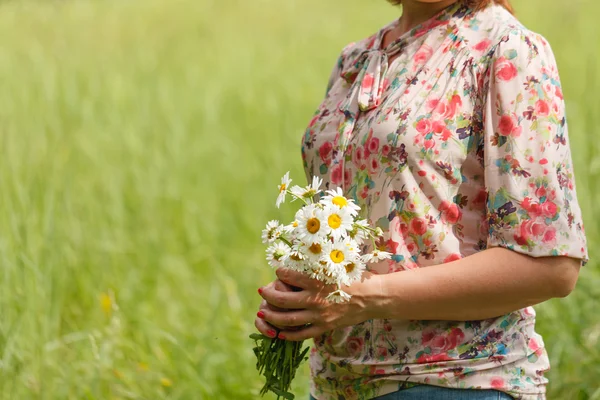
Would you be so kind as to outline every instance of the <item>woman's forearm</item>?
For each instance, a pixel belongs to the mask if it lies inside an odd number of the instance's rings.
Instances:
[[[384,275],[376,275],[364,282],[366,287],[363,301],[367,310],[366,314],[371,318],[430,320],[478,320],[496,317],[556,297],[563,297],[569,294],[576,282],[581,260],[564,257],[553,257],[535,258],[502,248],[492,248],[462,259],[445,264]]]

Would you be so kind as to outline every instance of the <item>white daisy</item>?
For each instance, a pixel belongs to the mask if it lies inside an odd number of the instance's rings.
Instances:
[[[276,201],[276,206],[279,208],[281,204],[285,201],[285,197],[288,190],[292,181],[289,177],[289,171],[281,178],[281,183],[278,187],[279,191],[279,194]]]
[[[340,279],[340,271],[335,274],[329,270],[327,262],[321,259],[317,260],[311,259],[309,257],[305,257],[306,262],[304,272],[308,275],[313,279],[318,280],[327,284],[338,284]]]
[[[338,280],[342,275],[345,270],[345,265],[353,261],[353,255],[350,248],[345,241],[334,241],[333,243],[329,242],[324,243],[323,248],[323,254],[321,258],[326,264],[326,271],[332,275]]]
[[[382,261],[387,259],[391,259],[392,255],[392,253],[384,251],[379,251],[373,252],[373,254],[374,260],[378,261]]]
[[[323,249],[326,239],[322,239],[319,241],[312,242],[308,242],[301,240],[296,242],[295,249],[300,252],[309,263],[313,264],[317,264],[321,259],[323,255]]]
[[[319,176],[313,176],[312,182],[309,186],[314,192],[315,190],[315,194],[319,193],[321,190],[320,188],[323,182],[323,179],[318,177]]]
[[[276,241],[282,234],[284,230],[284,226],[280,224],[278,220],[272,220],[267,223],[266,228],[262,232],[262,243],[272,243]]]
[[[320,265],[322,266],[321,271],[321,276],[319,280],[329,285],[332,284],[338,284],[340,280],[340,272],[335,272],[331,271],[327,265],[327,263],[323,263],[321,260]]]
[[[343,190],[338,186],[335,190],[333,189],[326,191],[327,195],[322,198],[320,202],[326,206],[335,206],[341,209],[345,209],[350,215],[355,216],[361,208],[353,202],[354,200],[346,198],[343,194]]]
[[[298,222],[298,226],[296,230],[298,237],[307,243],[319,242],[324,237],[325,237],[328,231],[322,210],[314,204],[312,204],[305,206],[298,211],[295,218]]]
[[[274,268],[282,267],[290,254],[290,250],[289,246],[281,242],[277,242],[268,247],[266,251],[267,253],[267,260],[269,264]]]
[[[306,267],[307,263],[304,257],[301,253],[297,251],[291,250],[287,258],[284,263],[287,268],[297,271],[304,271]]]
[[[368,220],[360,220],[353,223],[352,229],[348,232],[348,236],[354,240],[359,244],[366,240],[369,236],[368,226]]]
[[[313,279],[318,280],[324,282],[327,278],[325,274],[325,270],[324,268],[326,264],[325,262],[321,262],[314,264],[311,268],[307,270],[308,275]]]
[[[317,176],[313,176],[312,183],[305,187],[304,189],[299,186],[295,186],[291,188],[291,192],[296,196],[303,199],[308,200],[313,198],[316,194],[320,193],[320,187],[323,180]],[[296,198],[293,199],[296,200]]]
[[[359,257],[359,251],[360,251],[358,242],[355,240],[351,238],[348,237],[343,240],[343,242],[348,249],[350,253],[351,258],[354,259]]]
[[[352,296],[346,293],[340,289],[339,289],[327,295],[326,300],[327,300],[334,303],[344,303],[349,301]]]
[[[348,235],[348,231],[352,230],[353,217],[350,213],[350,211],[347,207],[341,208],[334,206],[326,206],[322,213],[322,217],[325,224],[325,233],[331,235],[336,240],[337,240]]]
[[[381,261],[386,259],[390,259],[392,255],[393,254],[388,252],[377,250],[376,250],[371,253],[364,254],[362,257],[362,261],[366,263],[375,262]]]
[[[283,227],[283,231],[287,233],[291,233],[294,232],[299,225],[299,223],[297,219],[296,219],[289,224]]]
[[[352,261],[345,265],[345,274],[341,282],[346,285],[350,285],[354,282],[359,280],[366,269],[366,266],[359,257],[357,257]]]

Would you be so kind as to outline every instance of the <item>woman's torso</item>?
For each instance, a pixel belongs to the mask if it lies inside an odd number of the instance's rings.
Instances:
[[[481,131],[484,102],[484,77],[489,66],[489,54],[509,29],[521,29],[517,21],[501,7],[491,7],[474,15],[457,3],[407,34],[394,44],[397,56],[386,71],[387,57],[378,49],[384,32],[394,26],[395,21],[370,38],[346,47],[327,94],[302,139],[302,152],[307,176],[321,176],[329,187],[339,186],[362,207],[362,216],[385,231],[384,240],[376,244],[394,254],[391,262],[371,266],[371,270],[380,274],[438,265],[470,255],[486,248],[487,228]],[[523,398],[543,398],[545,379],[542,372],[550,367],[541,337],[534,331],[535,313],[531,307],[498,318],[471,322],[371,320],[358,325],[335,330],[316,338],[311,354],[312,394],[319,399],[367,399],[397,390],[402,381],[460,388],[478,387],[511,390],[522,388]]]

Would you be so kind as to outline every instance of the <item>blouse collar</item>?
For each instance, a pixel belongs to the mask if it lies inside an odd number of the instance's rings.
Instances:
[[[384,49],[382,49],[383,39],[387,32],[397,27],[401,18],[396,19],[385,26],[377,32],[375,40],[368,44],[367,50],[375,49],[384,51],[389,56],[396,54],[400,51],[413,40],[418,38],[441,26],[451,24],[457,20],[461,19],[472,12],[472,8],[468,6],[460,0],[441,10],[435,15],[406,32],[392,42]]]
[[[350,85],[347,96],[339,105],[339,109],[346,117],[347,121],[355,122],[359,112],[371,110],[379,106],[389,81],[386,77],[389,66],[389,58],[403,51],[409,45],[425,35],[437,31],[446,25],[446,30],[453,31],[457,25],[472,10],[463,1],[459,0],[397,38],[384,49],[381,48],[384,35],[388,31],[396,27],[399,22],[398,18],[381,29],[367,42],[365,47],[359,50],[356,58],[346,65],[346,67],[341,73],[342,78]],[[351,125],[348,126],[341,138],[342,148],[346,145],[352,132]]]

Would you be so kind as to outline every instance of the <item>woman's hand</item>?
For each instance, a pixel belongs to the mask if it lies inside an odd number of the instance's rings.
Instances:
[[[255,323],[256,328],[264,335],[273,338],[277,336],[279,330],[296,329],[292,327],[278,326],[270,324],[264,320],[265,310],[280,312],[282,312],[286,310],[269,304],[263,299],[259,307],[259,309]],[[280,292],[292,292],[296,289],[278,279],[266,286]],[[265,289],[263,288],[259,288],[259,293]]]
[[[300,341],[315,337],[325,332],[341,327],[353,325],[370,319],[371,304],[379,293],[379,285],[377,281],[377,275],[365,272],[361,281],[342,289],[352,296],[349,302],[338,304],[332,303],[325,299],[331,292],[337,289],[334,285],[327,285],[304,274],[279,267],[276,271],[279,280],[259,289],[260,293],[264,300],[258,315],[261,322],[257,318],[256,327],[264,334],[274,338],[274,331],[269,326],[281,328],[278,338],[293,341]],[[302,289],[302,291],[278,290],[278,282]]]

